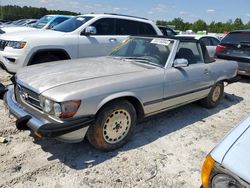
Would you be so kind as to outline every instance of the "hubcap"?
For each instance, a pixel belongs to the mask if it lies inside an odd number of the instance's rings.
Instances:
[[[130,129],[131,125],[131,117],[129,113],[126,110],[122,109],[121,110],[117,110],[113,112],[109,116],[106,120],[104,126],[103,130],[103,134],[105,141],[111,144],[114,144],[119,142],[124,139],[124,138],[128,133]]]
[[[221,92],[221,88],[218,86],[216,86],[213,93],[212,98],[212,99],[215,103],[218,99],[219,101],[219,99]]]

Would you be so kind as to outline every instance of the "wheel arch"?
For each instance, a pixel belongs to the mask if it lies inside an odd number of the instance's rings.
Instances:
[[[59,57],[61,54],[61,60],[71,59],[70,55],[69,54],[65,49],[57,48],[52,48],[50,49],[41,49],[34,52],[33,53],[30,58],[27,65],[31,65],[32,63],[37,57],[48,54],[55,55]]]
[[[99,104],[97,108],[97,113],[95,114],[98,114],[102,108],[108,104],[109,104],[118,100],[126,100],[130,102],[134,107],[136,111],[138,120],[144,119],[143,118],[145,114],[143,106],[143,104],[139,98],[140,97],[138,97],[132,93],[128,92],[123,92],[125,93],[119,93],[111,95],[103,99],[100,104]]]

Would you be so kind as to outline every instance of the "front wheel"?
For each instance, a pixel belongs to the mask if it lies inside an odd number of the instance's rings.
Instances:
[[[136,111],[133,105],[129,102],[125,100],[119,100],[109,104],[102,108],[98,114],[95,123],[91,126],[89,128],[87,135],[89,142],[96,148],[101,150],[108,151],[116,149],[124,145],[129,139],[132,135],[136,122]]]
[[[223,82],[219,82],[215,84],[212,88],[208,96],[200,101],[202,106],[206,107],[207,108],[211,108],[216,107],[219,103],[223,95],[224,91],[224,84]]]

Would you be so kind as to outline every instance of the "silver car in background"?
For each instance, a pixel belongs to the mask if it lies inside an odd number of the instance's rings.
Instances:
[[[145,117],[178,107],[200,99],[203,106],[210,108],[217,106],[222,98],[224,89],[224,82],[233,83],[237,70],[237,63],[232,61],[216,61],[208,56],[205,46],[201,45],[198,40],[183,38],[167,38],[161,36],[157,37],[131,37],[115,48],[110,56],[104,57],[79,59],[67,61],[55,62],[27,67],[19,71],[16,75],[16,84],[9,87],[4,99],[10,111],[17,119],[17,129],[32,129],[38,136],[53,137],[66,142],[79,142],[86,136],[91,144],[100,150],[111,150],[120,147],[128,141],[131,136],[137,121]]]
[[[192,37],[204,43],[206,47],[209,54],[209,56],[214,57],[214,56],[216,52],[216,48],[217,46],[220,42],[220,41],[219,37],[218,37],[214,35],[206,35],[190,34],[182,34],[177,36],[188,37]]]
[[[203,165],[202,172],[202,180],[203,188],[250,188],[250,127],[250,116],[243,121],[228,134],[211,152],[207,157]]]

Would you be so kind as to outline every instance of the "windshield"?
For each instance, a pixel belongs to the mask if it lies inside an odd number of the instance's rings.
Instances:
[[[54,27],[53,30],[64,32],[71,32],[75,30],[84,24],[88,21],[94,17],[86,16],[77,16],[65,21],[62,23]]]
[[[235,32],[228,34],[221,42],[221,43],[228,44],[239,44],[241,42],[250,42],[250,32]]]
[[[32,27],[39,28],[43,28],[49,21],[53,19],[54,16],[45,16],[43,17],[37,21],[35,25]]]
[[[173,46],[174,40],[166,38],[155,38],[131,37],[115,48],[110,55],[112,57],[122,58],[122,59],[130,61],[135,61],[140,63],[149,64],[157,66],[164,67],[166,63]]]

